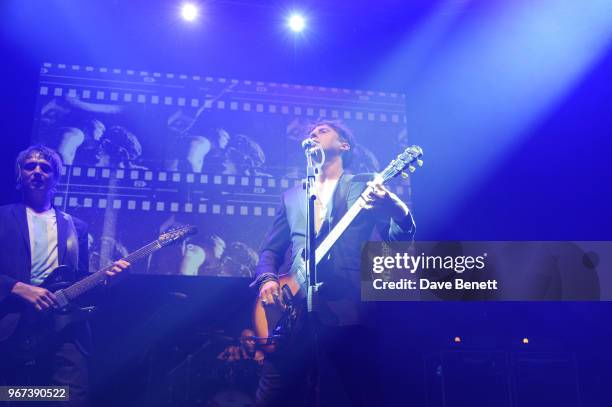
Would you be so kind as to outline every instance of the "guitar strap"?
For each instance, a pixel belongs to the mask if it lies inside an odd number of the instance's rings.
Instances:
[[[66,238],[66,252],[65,257],[67,265],[68,264],[74,268],[74,270],[77,270],[79,265],[78,258],[79,260],[79,248],[78,237],[74,223],[73,219],[68,213],[60,212],[66,222],[67,229]]]

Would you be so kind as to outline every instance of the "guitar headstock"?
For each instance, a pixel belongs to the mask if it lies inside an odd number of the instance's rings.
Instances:
[[[197,233],[197,228],[192,225],[185,225],[183,226],[174,227],[163,233],[159,236],[158,241],[161,246],[166,246],[183,239],[188,236],[193,235]]]
[[[389,164],[380,174],[381,177],[384,183],[400,174],[404,174],[404,170],[408,168],[410,172],[414,172],[417,168],[412,164],[416,163],[419,167],[423,165],[423,159],[422,161],[423,153],[421,147],[414,145],[407,148],[393,160]]]

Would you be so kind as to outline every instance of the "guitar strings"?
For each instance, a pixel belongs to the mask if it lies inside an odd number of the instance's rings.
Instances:
[[[112,268],[112,264],[104,268],[83,279],[62,291],[69,299],[73,299],[77,297],[106,280],[105,272]],[[132,262],[148,255],[161,248],[161,244],[157,241],[152,242],[147,245],[140,248],[122,259],[127,261]]]

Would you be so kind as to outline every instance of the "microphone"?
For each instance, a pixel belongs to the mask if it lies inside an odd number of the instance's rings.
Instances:
[[[319,142],[311,138],[307,138],[302,141],[302,147],[308,161],[309,167],[313,165],[317,167],[321,167],[325,161],[325,153],[321,146]],[[317,160],[314,164],[313,161],[316,156]]]
[[[307,152],[320,146],[320,144],[316,141],[310,138],[306,138],[302,143],[302,149]]]

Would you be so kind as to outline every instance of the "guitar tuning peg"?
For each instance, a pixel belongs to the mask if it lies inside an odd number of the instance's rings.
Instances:
[[[419,159],[417,161],[418,166],[421,167],[423,166],[423,160]]]
[[[416,171],[416,167],[415,167],[411,165],[410,167],[409,165],[409,170],[412,174],[413,173]]]
[[[402,171],[401,174],[402,178],[406,179],[409,178],[409,174],[405,173],[407,172]]]

